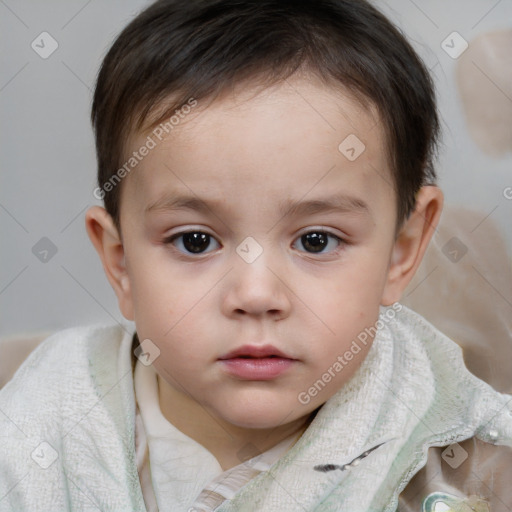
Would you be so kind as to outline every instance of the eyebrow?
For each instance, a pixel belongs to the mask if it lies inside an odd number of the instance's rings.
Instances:
[[[334,195],[321,199],[302,201],[288,200],[280,203],[280,211],[283,216],[301,216],[312,215],[320,213],[330,213],[328,212],[359,214],[366,215],[371,217],[371,211],[367,203],[360,198],[344,195]]]
[[[361,199],[356,197],[344,195],[335,195],[322,199],[300,201],[288,199],[279,203],[279,211],[282,216],[304,216],[332,212],[358,214],[372,217],[371,210],[367,203]],[[201,213],[207,213],[222,209],[222,201],[201,199],[197,197],[188,195],[179,195],[175,196],[166,196],[152,203],[145,208],[145,213],[156,211],[158,212],[163,211],[192,210]]]

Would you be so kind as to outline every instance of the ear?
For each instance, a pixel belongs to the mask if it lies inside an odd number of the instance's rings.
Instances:
[[[384,307],[399,301],[404,290],[414,275],[421,262],[428,245],[437,226],[442,212],[443,198],[442,190],[435,186],[423,186],[417,194],[415,208],[398,233],[392,252],[386,281],[381,302]]]
[[[124,249],[121,237],[114,223],[112,218],[105,209],[99,206],[93,206],[86,212],[85,219],[87,233],[91,241],[99,255],[102,262],[105,273],[118,299],[120,309],[124,317],[129,320],[134,320],[132,299],[130,282],[126,267]]]

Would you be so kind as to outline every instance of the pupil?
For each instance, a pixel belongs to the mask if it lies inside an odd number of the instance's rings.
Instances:
[[[309,233],[302,236],[302,243],[307,250],[311,249],[311,252],[319,252],[326,246],[328,241],[327,239],[327,235],[323,233]]]
[[[209,235],[204,233],[194,232],[192,233],[188,233],[183,235],[183,242],[184,246],[188,251],[193,253],[197,253],[201,252],[208,247],[209,243]]]

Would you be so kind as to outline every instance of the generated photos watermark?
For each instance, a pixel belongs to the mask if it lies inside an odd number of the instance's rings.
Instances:
[[[190,98],[180,109],[176,109],[174,114],[166,121],[161,123],[152,130],[151,134],[147,136],[146,141],[137,150],[132,152],[132,156],[100,187],[96,187],[93,192],[94,197],[99,200],[103,200],[106,194],[114,189],[132,170],[136,168],[139,164],[158,144],[164,140],[167,135],[171,133],[174,129],[192,110],[198,103],[196,99]]]
[[[394,320],[397,312],[400,312],[403,308],[402,304],[396,302],[382,314],[373,326],[366,328],[358,334],[356,338],[351,343],[349,348],[345,350],[343,354],[337,356],[336,360],[308,389],[300,392],[297,397],[298,401],[303,405],[306,405],[324,389],[350,362],[362,349],[362,346],[366,346],[370,340],[374,337],[378,330],[383,328],[386,324]]]

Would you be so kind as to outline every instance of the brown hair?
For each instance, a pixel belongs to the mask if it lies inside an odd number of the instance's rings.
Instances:
[[[160,0],[151,5],[136,17],[119,35],[104,59],[96,83],[91,115],[95,133],[98,167],[98,181],[106,209],[120,230],[119,210],[121,186],[105,187],[122,164],[127,139],[132,132],[143,130],[149,119],[154,126],[192,99],[214,99],[245,80],[266,85],[277,83],[301,69],[320,78],[327,84],[350,90],[364,105],[374,105],[377,109],[386,134],[389,161],[397,197],[397,227],[408,217],[415,205],[415,196],[421,185],[434,184],[436,178],[433,164],[439,132],[439,123],[432,80],[425,66],[405,38],[389,20],[365,0]]]

